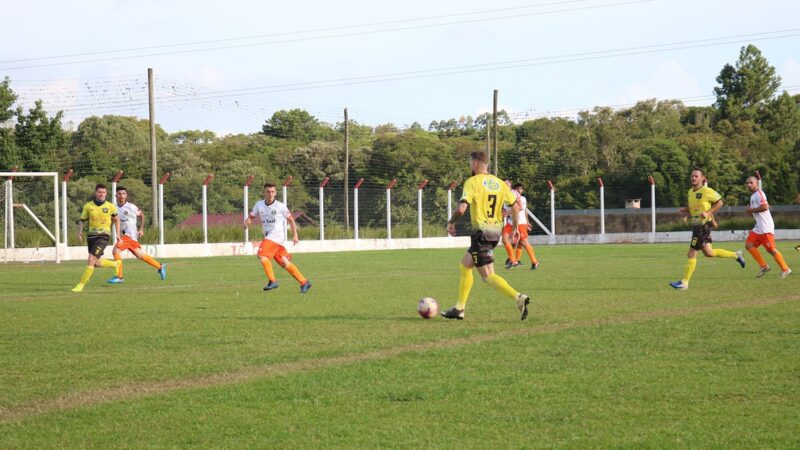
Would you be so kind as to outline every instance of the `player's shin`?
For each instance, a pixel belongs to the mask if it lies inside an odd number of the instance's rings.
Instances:
[[[696,267],[697,262],[697,258],[689,258],[685,267],[685,271],[684,276],[682,280],[683,284],[688,286],[689,282]]]
[[[485,278],[486,283],[496,290],[500,292],[506,296],[516,301],[519,292],[510,286],[507,281],[495,273],[491,273]]]
[[[306,279],[295,265],[290,262],[285,265],[285,270],[297,280],[301,285],[306,283],[307,279]]]
[[[460,273],[461,273],[459,284],[458,301],[455,306],[457,309],[464,310],[473,282],[473,272],[471,268],[466,268],[463,264],[459,264]]]

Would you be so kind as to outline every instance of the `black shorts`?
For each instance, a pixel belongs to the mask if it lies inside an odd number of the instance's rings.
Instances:
[[[105,249],[109,244],[109,235],[94,235],[87,238],[88,248],[89,254],[99,258],[103,255]]]
[[[702,250],[705,245],[712,243],[711,233],[712,227],[712,222],[708,222],[703,224],[694,226],[692,230],[692,239],[690,244],[690,248],[697,250]]]
[[[474,266],[480,267],[494,263],[493,254],[493,250],[497,245],[501,237],[499,233],[489,233],[479,230],[471,234],[471,245],[467,251],[472,255]]]

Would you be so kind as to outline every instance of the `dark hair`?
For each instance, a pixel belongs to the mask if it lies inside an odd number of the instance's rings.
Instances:
[[[522,183],[517,183],[512,186],[513,191],[519,188],[523,188],[524,190],[524,187]]]
[[[101,183],[97,183],[95,187],[95,191],[97,191],[99,189],[107,189],[106,185],[105,185]]]
[[[705,173],[703,169],[699,167],[695,166],[693,168],[692,166],[691,172],[698,171],[705,177],[706,174]]]
[[[481,151],[475,151],[470,154],[471,161],[472,160],[477,161],[482,163],[484,164],[488,164],[489,160],[488,156],[485,152]]]
[[[276,184],[271,182],[266,182],[263,187],[266,189],[267,188],[272,187],[276,187]]]
[[[127,192],[127,189],[123,186],[118,186],[116,190],[116,192],[123,191]]]

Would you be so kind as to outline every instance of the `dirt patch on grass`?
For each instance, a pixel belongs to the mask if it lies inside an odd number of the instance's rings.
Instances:
[[[181,390],[214,387],[249,382],[265,378],[352,364],[367,361],[391,358],[406,353],[479,344],[515,337],[551,333],[572,329],[631,323],[661,318],[686,316],[708,312],[767,306],[783,303],[800,301],[800,295],[782,298],[764,299],[682,308],[644,311],[616,317],[541,325],[467,337],[392,347],[362,353],[304,360],[244,368],[238,371],[207,375],[199,377],[152,382],[135,383],[66,395],[56,399],[42,401],[0,410],[0,422],[20,421],[36,415],[97,405],[116,401],[133,399]]]

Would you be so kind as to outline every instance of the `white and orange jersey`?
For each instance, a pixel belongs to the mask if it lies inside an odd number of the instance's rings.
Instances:
[[[774,233],[774,221],[768,208],[766,211],[755,213],[751,213],[756,222],[753,232],[759,234]],[[766,196],[762,190],[758,189],[750,197],[750,208],[756,208],[762,205],[768,205]]]
[[[513,224],[511,216],[511,211],[512,205],[503,206],[505,221],[506,224]],[[520,206],[520,199],[523,198],[517,191],[512,189],[511,192],[515,195],[517,199],[516,203]],[[524,222],[518,222],[521,224]],[[519,207],[522,208],[522,206]]]
[[[138,241],[138,233],[137,220],[142,214],[140,210],[136,205],[126,201],[126,203],[117,207],[118,211],[118,216],[120,220],[120,230],[123,236],[127,236],[135,241]]]
[[[518,203],[520,207],[518,218],[518,225],[528,225],[527,212],[527,200],[525,196],[519,195]]]
[[[249,216],[260,219],[263,227],[264,238],[276,243],[282,246],[286,238],[286,231],[285,220],[290,213],[287,207],[282,203],[276,200],[272,203],[267,205],[264,200],[260,200],[254,206]]]

